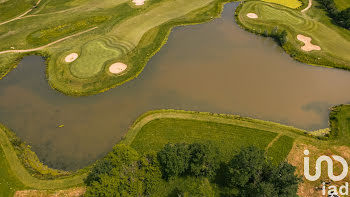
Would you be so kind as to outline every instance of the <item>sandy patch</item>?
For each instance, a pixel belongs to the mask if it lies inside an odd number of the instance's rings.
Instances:
[[[128,66],[123,63],[116,63],[112,64],[109,68],[109,71],[114,74],[117,74],[122,72],[126,70],[127,67]]]
[[[139,6],[144,5],[145,0],[134,0],[131,2],[135,3],[136,6]]]
[[[17,191],[14,196],[15,197],[56,197],[79,197],[83,196],[86,190],[84,187],[79,187],[81,188],[74,188],[65,190],[61,190],[53,192],[49,192],[44,190],[31,190]]]
[[[70,63],[76,60],[79,56],[77,53],[72,53],[70,54],[65,57],[65,62]]]
[[[247,17],[254,19],[258,18],[258,15],[254,13],[249,13],[248,12]]]
[[[302,50],[307,51],[317,50],[321,50],[320,46],[315,45],[311,44],[311,42],[312,38],[299,34],[298,36],[297,34],[297,39],[305,44],[303,47],[301,47]]]

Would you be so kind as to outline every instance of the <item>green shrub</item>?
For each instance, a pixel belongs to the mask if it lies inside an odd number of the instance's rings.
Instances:
[[[242,148],[239,154],[235,155],[232,160],[228,163],[226,173],[226,185],[230,188],[234,188],[239,190],[239,196],[246,197],[262,197],[267,196],[271,197],[288,196],[288,197],[297,196],[298,185],[301,180],[300,178],[294,175],[295,171],[295,167],[285,162],[283,162],[276,166],[272,161],[267,159],[264,150],[252,146],[250,147]]]
[[[161,173],[160,171],[154,155],[149,155],[146,157],[140,156],[135,150],[128,146],[120,144],[115,146],[112,151],[102,160],[96,163],[92,170],[86,179],[85,182],[87,186],[85,197],[108,196],[139,196],[150,195],[157,187],[161,179]]]

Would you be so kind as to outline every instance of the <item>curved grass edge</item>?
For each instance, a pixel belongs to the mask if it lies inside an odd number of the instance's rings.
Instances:
[[[262,32],[258,32],[244,25],[244,24],[239,18],[240,11],[242,10],[243,4],[241,3],[237,8],[235,12],[235,20],[238,26],[246,31],[260,36],[269,37],[275,40],[278,45],[292,58],[296,61],[305,64],[313,66],[328,68],[335,68],[350,71],[350,67],[342,64],[333,62],[329,60],[323,60],[322,63],[313,61],[314,59],[307,58],[310,57],[304,54],[306,53],[300,52],[299,52],[297,48],[293,45],[289,43],[288,42],[282,45],[279,43],[277,39],[270,35],[265,36]],[[299,8],[295,10],[299,10],[304,7],[304,3],[300,8]],[[262,1],[254,0],[248,0],[251,1],[261,2]],[[271,3],[265,2],[264,3],[269,4],[273,4],[275,3]],[[282,5],[274,4],[280,6]],[[284,7],[286,6],[281,6]]]
[[[84,180],[87,175],[86,171],[85,173],[74,175],[70,177],[48,180],[39,179],[30,174],[24,166],[18,156],[3,127],[0,127],[0,145],[3,150],[10,167],[12,171],[15,175],[17,179],[21,182],[27,187],[33,189],[45,190],[50,190],[63,189],[82,185]]]
[[[164,109],[162,110],[156,110],[147,112],[141,115],[133,124],[120,143],[130,145],[133,141],[143,126],[152,121],[157,119],[170,118],[192,120],[212,122],[224,124],[230,124],[237,125],[250,128],[254,128],[272,132],[286,134],[290,136],[297,137],[308,137],[322,139],[326,139],[314,136],[312,131],[308,131],[303,129],[296,128],[292,126],[289,126],[274,122],[268,121],[245,117],[239,116],[240,115],[221,114],[206,112],[201,112],[180,110],[168,109]]]

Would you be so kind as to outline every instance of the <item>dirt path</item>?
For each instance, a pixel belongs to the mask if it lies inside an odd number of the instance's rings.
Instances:
[[[82,32],[80,32],[76,34],[71,35],[61,39],[55,41],[43,46],[31,49],[19,50],[9,50],[0,52],[0,54],[11,53],[22,53],[36,51],[41,50],[45,48],[55,44],[63,41],[68,39],[82,34],[88,32],[97,28],[99,27],[95,27],[90,29],[89,29]]]
[[[40,4],[41,0],[38,0],[38,1],[35,6],[34,6],[30,9],[24,13],[19,16],[16,17],[7,21],[0,23],[0,26],[8,23],[13,21],[21,19],[23,17],[33,10],[34,8]]]
[[[308,6],[304,9],[300,12],[305,12],[311,8],[312,4],[312,0],[309,0]]]

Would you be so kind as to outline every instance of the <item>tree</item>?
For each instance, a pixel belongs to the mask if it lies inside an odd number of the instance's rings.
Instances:
[[[155,158],[154,156],[150,155],[146,157],[139,156],[137,152],[131,148],[125,145],[116,145],[111,153],[110,153],[102,160],[98,162],[93,168],[85,181],[87,188],[86,194],[83,196],[90,197],[101,197],[114,196],[118,197],[129,196],[142,196],[151,194],[154,189],[161,180],[161,173]]]
[[[219,166],[219,161],[217,157],[218,155],[218,150],[212,146],[211,146],[207,144],[195,143],[189,145],[190,158],[189,163],[189,174],[195,176],[214,177],[215,173]]]
[[[167,144],[158,154],[158,158],[161,168],[162,169],[164,178],[168,180],[172,177],[175,177],[184,174],[188,168],[188,167],[190,156],[188,145],[184,144]]]
[[[228,163],[226,175],[225,174],[227,187],[228,186],[239,190],[239,196],[246,197],[286,197],[296,196],[298,185],[301,180],[300,178],[294,175],[295,167],[285,162],[281,162],[277,167],[272,161],[267,159],[264,151],[252,146],[250,147],[242,148],[239,154],[235,155],[232,160]]]

